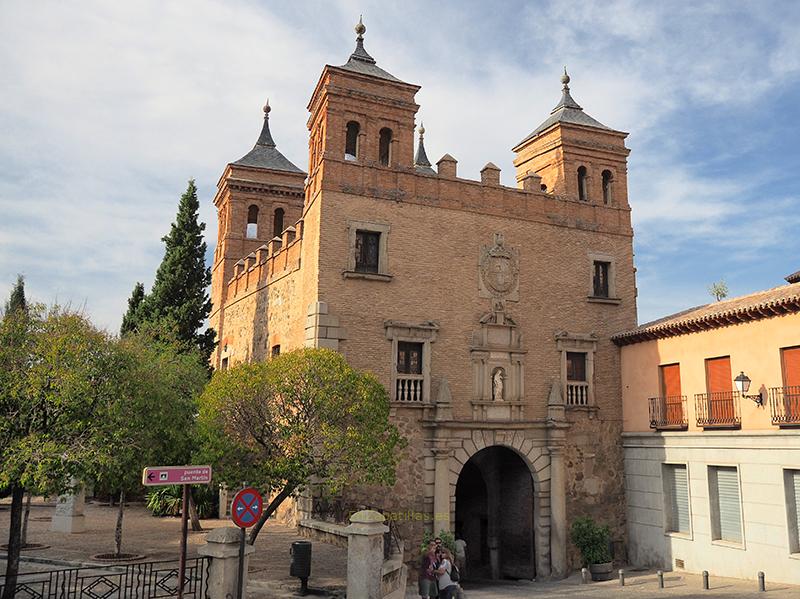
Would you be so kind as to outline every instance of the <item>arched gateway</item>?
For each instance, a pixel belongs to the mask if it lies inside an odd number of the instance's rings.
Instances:
[[[467,571],[471,577],[486,578],[535,578],[534,481],[530,468],[516,452],[506,447],[493,446],[482,449],[472,456],[462,468],[457,481],[455,497],[455,534],[467,543]]]

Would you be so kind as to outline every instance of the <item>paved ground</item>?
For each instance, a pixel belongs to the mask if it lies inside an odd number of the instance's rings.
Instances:
[[[113,551],[114,532],[117,510],[106,505],[87,503],[85,512],[86,532],[79,534],[54,533],[49,530],[54,505],[35,501],[32,506],[28,537],[29,542],[49,544],[47,549],[22,551],[22,557],[68,562],[74,564],[93,564],[92,555]],[[259,591],[254,597],[277,597],[278,590],[299,588],[299,580],[289,577],[290,551],[292,541],[302,540],[291,528],[270,521],[256,540],[255,551],[250,562],[250,580],[254,581]],[[180,518],[154,518],[142,505],[128,505],[125,511],[123,530],[123,552],[145,554],[148,560],[160,560],[177,559],[179,554]],[[333,589],[344,589],[346,585],[346,550],[323,543],[313,542],[311,585]],[[6,543],[10,512],[7,499],[0,506],[0,543]],[[196,556],[197,547],[205,543],[205,533],[189,533],[187,554],[190,558]],[[38,571],[58,567],[24,560],[21,564],[21,571]],[[225,526],[232,526],[232,522],[213,519],[202,521],[203,528],[210,529]]]
[[[626,577],[626,587],[620,587],[618,580],[583,585],[578,574],[560,582],[545,582],[473,584],[464,583],[465,599],[560,599],[565,598],[618,599],[696,598],[709,599],[735,598],[740,599],[800,599],[800,587],[781,584],[767,584],[767,593],[757,593],[757,582],[728,579],[711,579],[709,591],[702,590],[702,578],[698,575],[669,572],[665,573],[665,589],[658,589],[656,573],[652,572],[631,572]],[[409,591],[406,598],[418,597]]]
[[[558,582],[496,583],[464,583],[467,599],[515,599],[519,598],[554,599],[573,597],[596,599],[644,599],[689,597],[718,598],[800,599],[800,588],[767,582],[767,594],[757,593],[757,582],[712,578],[710,591],[703,591],[700,576],[671,572],[665,574],[666,589],[659,589],[654,572],[628,572],[625,588],[615,581],[582,585],[578,575]],[[87,532],[75,535],[49,532],[54,505],[33,503],[29,528],[29,541],[50,544],[48,549],[23,552],[23,556],[74,563],[92,563],[91,555],[112,551],[116,508],[95,504],[87,504],[86,513]],[[275,599],[295,596],[293,591],[299,587],[297,580],[289,577],[289,549],[293,541],[300,540],[293,528],[270,522],[258,538],[255,552],[251,560],[249,599]],[[174,559],[178,556],[180,521],[176,518],[153,518],[141,505],[131,505],[126,510],[123,541],[123,551],[146,554],[149,559]],[[311,587],[332,589],[343,597],[346,573],[346,550],[315,541],[313,551]],[[0,503],[0,538],[7,538],[9,512],[7,500]],[[205,533],[192,533],[189,537],[189,557],[195,556],[197,549],[205,540]],[[52,569],[53,565],[26,561],[22,563],[23,572]],[[208,529],[230,525],[228,521],[204,520],[202,525]],[[407,598],[415,598],[416,580],[410,580]]]

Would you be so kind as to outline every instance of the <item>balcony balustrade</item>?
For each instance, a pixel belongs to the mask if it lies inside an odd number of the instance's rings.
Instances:
[[[404,374],[398,373],[396,381],[396,401],[407,403],[419,403],[423,401],[423,385],[424,375],[420,374]]]
[[[741,424],[740,408],[739,406],[741,394],[737,391],[695,394],[695,413],[698,426],[705,428],[739,428]]]
[[[589,406],[589,383],[587,382],[567,381],[567,389],[566,406]]]
[[[800,425],[800,386],[789,386],[787,387],[776,387],[769,389],[769,399],[772,424],[780,426],[796,426]]]
[[[667,396],[665,397],[653,397],[648,399],[650,427],[657,430],[686,430],[688,427],[688,419],[686,407],[687,400],[686,396]]]

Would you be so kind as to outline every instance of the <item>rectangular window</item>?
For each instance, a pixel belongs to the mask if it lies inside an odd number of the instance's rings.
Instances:
[[[403,374],[422,374],[422,343],[402,342],[398,342],[397,368],[397,372]]]
[[[785,469],[784,475],[787,515],[789,534],[790,553],[796,553],[800,554],[800,470],[794,469]]]
[[[686,465],[678,464],[663,464],[662,469],[664,491],[665,513],[666,532],[690,533],[689,501],[689,491],[687,469]]]
[[[720,393],[725,393],[733,391],[733,380],[731,374],[730,356],[706,359],[707,390],[709,394]]]
[[[397,341],[396,379],[395,400],[403,402],[420,402],[424,400],[423,389],[424,385],[423,366],[423,343]]]
[[[271,349],[271,356],[274,357],[280,355],[281,348],[280,345],[273,345]]]
[[[355,270],[358,272],[375,273],[379,273],[379,266],[380,232],[358,230],[356,233],[355,248]]]
[[[681,390],[680,365],[678,364],[660,365],[660,373],[662,396],[665,397],[678,397],[682,395]]]
[[[220,368],[223,372],[224,371],[228,369],[229,359],[226,357],[221,360],[221,364]]]
[[[567,381],[575,381],[586,382],[586,354],[582,352],[567,352],[566,358],[567,362]]]
[[[738,471],[736,467],[709,466],[708,472],[709,478],[709,494],[711,505],[712,527],[712,539],[741,544],[743,539],[741,517],[741,503],[739,485]]]
[[[602,261],[594,261],[593,290],[594,297],[599,297],[606,298],[610,297],[609,272],[610,274],[610,262]]]
[[[783,380],[784,387],[800,387],[800,347],[781,348],[781,357]]]

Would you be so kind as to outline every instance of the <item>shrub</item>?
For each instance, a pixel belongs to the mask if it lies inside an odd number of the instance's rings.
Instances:
[[[612,558],[609,546],[610,542],[610,531],[607,525],[597,525],[591,517],[579,517],[573,523],[571,529],[571,539],[580,551],[582,556],[584,565],[607,563],[612,561]]]

